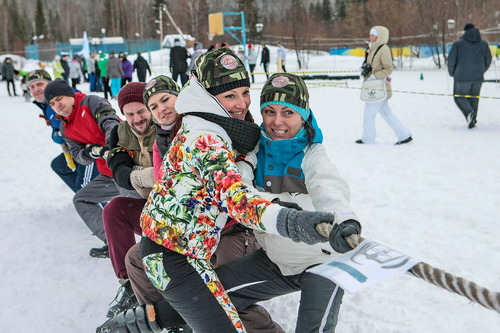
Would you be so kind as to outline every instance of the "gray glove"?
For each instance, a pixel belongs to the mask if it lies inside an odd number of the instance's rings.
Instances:
[[[133,170],[130,175],[130,179],[132,187],[142,196],[146,198],[149,196],[149,193],[154,185],[155,184],[154,179],[153,171],[153,167],[148,167],[141,170]]]
[[[352,234],[361,234],[361,224],[355,220],[351,219],[345,221],[340,224],[335,224],[329,236],[329,240],[330,244],[335,251],[339,253],[345,253],[353,249],[352,248],[347,241],[345,237],[346,237]]]
[[[299,211],[294,209],[284,208],[279,211],[277,218],[277,230],[281,236],[290,238],[295,242],[303,242],[309,244],[315,244],[321,242],[327,242],[328,238],[321,235],[317,232],[315,226],[321,222],[333,223],[335,218],[333,214],[323,212]]]

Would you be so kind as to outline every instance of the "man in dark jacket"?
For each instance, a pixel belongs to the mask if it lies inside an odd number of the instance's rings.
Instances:
[[[262,44],[261,59],[261,60],[260,64],[263,66],[265,74],[267,79],[269,78],[269,73],[268,66],[270,62],[270,54],[269,50],[265,44]]]
[[[172,74],[172,79],[177,83],[178,76],[180,76],[181,82],[181,88],[188,81],[189,77],[186,72],[188,67],[187,60],[190,57],[185,47],[181,47],[179,38],[175,38],[174,43],[174,47],[171,48],[170,55],[170,70]]]
[[[2,76],[4,80],[6,80],[7,84],[7,88],[9,96],[13,96],[11,94],[10,87],[12,84],[13,92],[14,96],[17,96],[14,80],[15,75],[16,75],[14,67],[12,63],[12,59],[10,57],[6,57],[3,64],[2,69]]]
[[[133,64],[134,70],[137,70],[138,81],[141,82],[145,82],[146,80],[146,72],[149,72],[150,77],[151,75],[151,71],[150,67],[148,63],[142,56],[140,52],[137,52],[137,57]]]
[[[478,29],[473,26],[470,22],[464,26],[464,36],[453,44],[448,59],[448,69],[449,73],[454,79],[454,98],[455,102],[467,120],[469,129],[475,127],[478,109],[478,105],[480,92],[485,73],[491,64],[492,56],[487,42],[482,40]],[[473,96],[470,99],[462,96],[467,95]]]
[[[60,61],[62,67],[64,71],[62,74],[63,75],[63,79],[67,82],[70,83],[69,76],[70,68],[69,70],[68,57],[67,55],[62,55]]]

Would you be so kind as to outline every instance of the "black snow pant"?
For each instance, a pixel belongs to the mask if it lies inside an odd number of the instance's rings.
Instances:
[[[454,97],[454,101],[466,119],[468,115],[472,113],[475,121],[477,117],[479,98],[475,97],[468,98],[466,97]],[[454,81],[454,95],[462,95],[479,96],[482,85],[482,81],[464,82],[460,82]]]

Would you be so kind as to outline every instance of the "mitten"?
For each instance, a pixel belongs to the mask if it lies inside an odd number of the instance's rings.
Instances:
[[[155,182],[154,183],[153,167],[148,167],[141,170],[133,170],[130,175],[130,180],[133,187],[141,196],[147,198]]]
[[[335,224],[329,236],[329,240],[330,244],[335,251],[339,253],[344,253],[353,249],[348,243],[346,239],[349,235],[354,234],[361,234],[361,224],[355,220],[351,219],[343,222],[339,224]]]
[[[316,230],[315,225],[324,222],[332,224],[335,218],[333,214],[329,213],[321,212],[300,211],[288,208],[283,208],[278,212],[276,226],[279,234],[285,237],[291,238],[294,242],[303,242],[309,244],[314,244],[328,241],[328,238],[320,235]]]
[[[96,159],[100,158],[100,152],[102,148],[103,147],[97,144],[91,144],[87,146],[84,151],[84,155],[91,158]]]

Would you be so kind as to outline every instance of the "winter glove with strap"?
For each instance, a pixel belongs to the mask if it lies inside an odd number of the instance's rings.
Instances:
[[[303,242],[307,244],[315,244],[321,242],[327,242],[329,238],[320,235],[316,229],[316,225],[320,223],[333,223],[335,218],[334,214],[322,212],[298,211],[294,209],[286,208],[282,208],[277,215],[276,227],[279,234],[285,237],[291,238],[295,242]]]
[[[330,244],[335,251],[339,253],[345,253],[353,249],[349,244],[346,239],[349,235],[361,233],[361,224],[355,220],[351,219],[343,222],[339,224],[335,224],[332,230],[329,235],[329,240]]]

